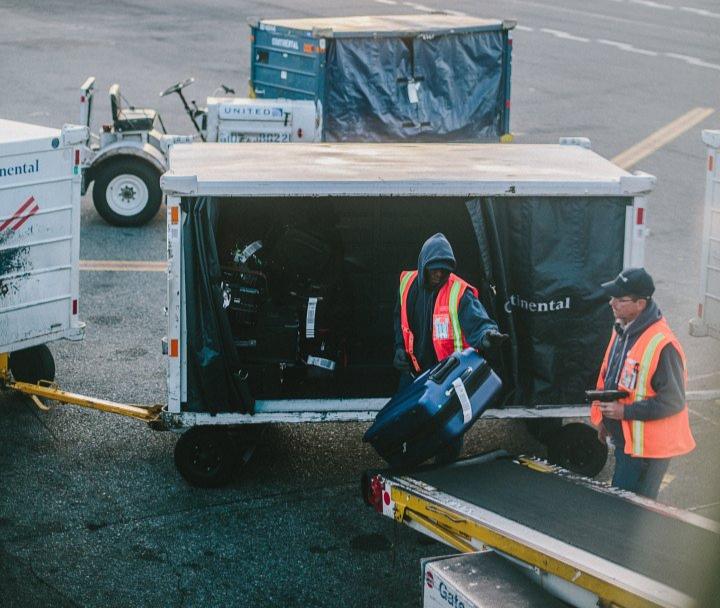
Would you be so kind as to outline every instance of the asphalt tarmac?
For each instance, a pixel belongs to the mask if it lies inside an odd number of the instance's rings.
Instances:
[[[611,159],[695,108],[713,108],[716,112],[631,167],[658,176],[657,188],[648,200],[645,264],[656,279],[658,302],[687,350],[691,390],[720,389],[720,343],[710,338],[690,338],[686,325],[696,311],[706,158],[699,130],[720,127],[720,11],[713,0],[581,0],[492,2],[463,0],[420,4],[393,0],[290,2],[171,1],[162,3],[3,0],[0,4],[1,117],[55,127],[78,120],[79,86],[90,74],[98,78],[94,130],[111,119],[105,90],[116,81],[132,104],[158,108],[171,132],[188,134],[192,128],[177,99],[156,97],[160,90],[191,75],[197,80],[188,91],[201,105],[221,82],[245,93],[249,70],[249,18],[411,13],[445,9],[480,17],[517,18],[519,26],[514,33],[512,129],[520,143],[553,143],[561,136],[587,136],[597,152]],[[190,488],[177,473],[171,458],[176,436],[152,431],[139,422],[69,406],[42,413],[17,395],[0,394],[0,606],[420,606],[419,558],[451,551],[375,514],[359,499],[359,473],[382,463],[361,440],[366,424],[283,425],[270,429],[250,464],[228,487],[212,491]],[[53,343],[58,379],[67,390],[130,403],[165,402],[165,364],[160,341],[166,330],[166,276],[161,272],[86,272],[81,272],[81,316],[88,325],[83,343]],[[689,404],[698,450],[671,463],[659,500],[720,520],[720,486],[717,474],[719,409],[717,401],[695,401]],[[98,218],[89,195],[83,200],[81,259],[163,261],[165,254],[165,217],[162,212],[142,229],[115,229]],[[520,422],[480,421],[466,438],[466,454],[502,447],[514,453],[544,454]],[[599,477],[608,479],[613,462]],[[698,555],[698,567],[711,557]]]

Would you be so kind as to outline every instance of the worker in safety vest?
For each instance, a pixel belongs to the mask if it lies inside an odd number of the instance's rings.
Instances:
[[[401,272],[400,286],[395,318],[395,355],[393,364],[399,371],[406,372],[401,379],[401,387],[411,380],[410,373],[417,374],[433,366],[453,353],[471,346],[478,349],[487,349],[509,337],[498,332],[497,324],[491,320],[478,298],[478,290],[453,273],[456,263],[451,245],[443,234],[438,233],[428,239],[420,251],[417,270]]]
[[[599,431],[599,439],[604,442],[610,437],[615,447],[616,464],[612,484],[651,498],[656,497],[671,458],[692,451],[696,445],[690,430],[685,394],[687,375],[685,355],[681,346],[652,298],[655,289],[652,277],[642,268],[629,268],[621,272],[615,280],[603,284],[602,289],[609,298],[616,322],[602,365],[597,384],[597,390],[620,390],[628,392],[628,397],[606,403],[594,402],[591,406],[591,420]]]

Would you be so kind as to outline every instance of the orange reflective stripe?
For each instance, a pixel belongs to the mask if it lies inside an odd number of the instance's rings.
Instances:
[[[407,299],[410,288],[418,273],[416,269],[415,271],[402,271],[400,277],[400,302],[401,328],[405,349],[416,373],[420,371],[420,366],[414,354],[414,336],[410,328],[407,313]]]

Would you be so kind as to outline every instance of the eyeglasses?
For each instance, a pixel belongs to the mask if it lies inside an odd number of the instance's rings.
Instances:
[[[610,302],[622,303],[631,302],[635,302],[638,300],[630,297],[626,297],[622,298],[610,297]]]

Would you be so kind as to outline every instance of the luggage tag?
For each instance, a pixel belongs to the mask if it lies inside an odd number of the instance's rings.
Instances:
[[[313,356],[312,355],[307,357],[306,363],[329,371],[334,371],[336,364],[334,361],[325,358]]]
[[[308,303],[306,317],[306,323],[305,338],[315,338],[315,323],[316,311],[318,300],[315,296],[308,299]]]
[[[625,363],[621,377],[620,384],[627,389],[634,390],[636,384],[639,371],[639,363],[632,359],[628,358]]]
[[[463,420],[465,424],[469,423],[472,419],[472,409],[469,397],[463,383],[462,378],[458,377],[452,383],[461,405],[463,414]]]
[[[449,328],[450,322],[449,315],[440,314],[438,315],[434,315],[433,320],[433,334],[436,339],[449,339]]]
[[[236,253],[234,257],[235,264],[243,264],[255,253],[262,248],[263,245],[261,240],[258,240],[249,244],[241,251]]]

